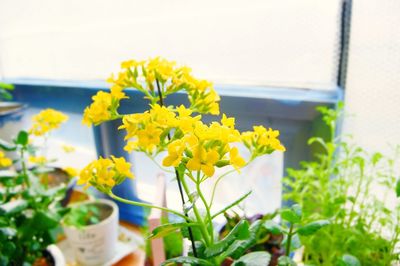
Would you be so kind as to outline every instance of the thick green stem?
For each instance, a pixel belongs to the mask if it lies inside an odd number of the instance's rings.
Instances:
[[[293,229],[293,224],[291,224],[290,227],[288,234],[288,236],[286,246],[286,250],[285,255],[288,256],[289,256],[290,252],[291,244]]]
[[[109,192],[108,195],[112,198],[121,202],[128,204],[142,207],[153,208],[165,211],[176,215],[180,217],[189,222],[190,222],[190,220],[189,218],[174,210],[167,208],[154,205],[148,204],[141,202],[133,201],[122,198],[116,195],[111,192]]]

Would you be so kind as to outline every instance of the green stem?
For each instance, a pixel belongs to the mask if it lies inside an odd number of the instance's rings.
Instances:
[[[24,148],[26,147],[22,147],[20,151],[21,161],[22,170],[25,181],[28,188],[31,186],[29,178],[27,171],[26,162],[25,163],[24,152]]]
[[[148,204],[141,202],[133,201],[122,198],[112,193],[112,191],[111,190],[108,194],[110,197],[121,202],[132,205],[137,206],[151,208],[153,208],[168,212],[176,215],[180,217],[189,222],[190,222],[190,220],[189,218],[174,210],[167,208],[154,205]]]
[[[249,196],[252,192],[253,191],[250,191],[244,195],[240,198],[227,206],[221,210],[211,216],[211,220],[218,216],[219,215],[225,212],[234,206],[238,205],[241,202]]]
[[[201,190],[200,185],[200,171],[197,172],[197,177],[196,188],[199,195],[206,209],[207,215],[207,220],[208,220],[207,224],[209,229],[211,244],[214,242],[214,236],[213,238],[214,232],[214,231],[212,219],[211,212],[206,200]]]
[[[233,169],[225,173],[219,177],[218,178],[214,184],[212,191],[212,194],[209,206],[211,210],[211,208],[213,204],[216,190],[217,186],[222,179],[223,178],[228,175],[247,166],[248,164],[252,162],[253,159],[250,159],[244,166],[238,169]]]
[[[364,177],[364,171],[363,167],[360,166],[360,178],[357,186],[355,198],[349,213],[349,218],[347,223],[347,227],[348,229],[351,225],[352,220],[353,222],[354,214],[354,210],[359,197],[361,192],[361,188]]]
[[[208,233],[206,225],[205,225],[203,220],[192,197],[190,191],[190,190],[183,175],[181,178],[181,182],[184,189],[189,198],[190,201],[193,205],[193,211],[195,215],[196,219],[200,226],[199,227],[205,241],[206,246],[209,246],[210,244],[210,237]]]
[[[291,244],[292,236],[293,228],[293,224],[291,224],[290,227],[288,234],[288,237],[286,245],[286,249],[285,253],[287,257],[288,255],[289,257]]]
[[[154,157],[151,156],[146,153],[143,153],[155,164],[155,166],[156,164],[159,169],[169,173],[175,173],[175,171],[171,171],[161,166],[154,158]]]

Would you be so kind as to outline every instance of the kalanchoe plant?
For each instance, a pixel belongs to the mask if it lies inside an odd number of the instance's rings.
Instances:
[[[115,199],[130,204],[164,210],[182,218],[183,223],[166,224],[154,230],[152,237],[158,237],[181,229],[192,242],[192,256],[169,259],[165,264],[185,263],[203,265],[219,265],[225,258],[232,257],[236,260],[234,265],[243,265],[250,260],[255,260],[261,263],[268,263],[269,254],[264,252],[246,254],[244,258],[239,257],[241,246],[236,240],[245,241],[251,237],[254,229],[247,221],[241,221],[223,240],[218,240],[212,221],[227,210],[243,201],[250,194],[247,193],[231,204],[217,212],[211,213],[212,200],[205,197],[201,188],[204,180],[215,179],[214,193],[220,180],[229,173],[240,170],[257,157],[285,149],[278,139],[279,131],[261,126],[255,126],[253,131],[240,133],[235,127],[235,119],[224,114],[221,120],[206,124],[202,122],[202,114],[218,115],[220,98],[209,81],[196,79],[191,73],[190,67],[177,67],[176,63],[159,58],[144,61],[127,61],[122,63],[122,71],[109,79],[112,84],[110,92],[99,91],[93,98],[93,103],[85,109],[83,122],[89,125],[97,125],[108,120],[122,119],[122,124],[119,129],[126,131],[126,144],[125,148],[128,152],[137,151],[142,152],[151,158],[162,152],[167,153],[162,162],[163,167],[173,168],[183,201],[183,212],[124,199],[113,194],[112,188],[123,181],[127,177],[134,177],[130,172],[131,165],[122,158],[101,158],[88,165],[80,174],[79,184],[91,185]],[[124,92],[124,88],[134,88],[143,93],[150,103],[149,110],[139,113],[121,115],[118,111],[119,101],[127,97]],[[169,106],[164,103],[166,97],[177,92],[185,92],[188,97],[189,106]],[[237,144],[244,144],[250,154],[250,159],[246,161],[239,152]],[[215,168],[227,169],[226,174],[216,177]],[[205,210],[205,214],[201,213],[200,208]]]
[[[7,158],[2,154],[0,162],[2,167],[8,169],[0,171],[0,265],[31,265],[37,260],[48,245],[55,242],[56,233],[61,218],[67,210],[60,205],[60,201],[65,197],[65,186],[61,186],[49,188],[39,177],[43,173],[44,163],[42,169],[34,168],[28,168],[28,164],[27,160],[30,155],[34,156],[38,149],[31,142],[32,133],[37,136],[43,136],[37,133],[47,134],[53,129],[58,128],[60,124],[66,120],[66,116],[58,112],[52,110],[44,113],[49,115],[43,115],[35,116],[35,122],[30,132],[24,131],[20,131],[12,143],[0,140],[0,150],[17,154],[16,159],[12,160]]]
[[[288,175],[284,180],[287,190],[284,194],[284,198],[295,202],[301,205],[303,210],[303,219],[307,222],[317,219],[328,219],[331,223],[307,239],[300,237],[305,248],[304,253],[304,261],[309,264],[316,265],[390,265],[395,262],[399,262],[398,248],[400,231],[399,223],[400,209],[398,202],[396,207],[390,210],[387,206],[388,200],[395,200],[396,174],[396,167],[398,171],[398,160],[399,150],[396,149],[394,157],[386,157],[379,153],[370,155],[362,148],[351,144],[344,136],[335,136],[337,122],[343,112],[341,104],[337,111],[323,107],[319,109],[331,135],[325,139],[317,137],[311,138],[308,143],[318,145],[323,148],[316,156],[315,160],[308,162],[303,162],[300,169],[288,169]],[[381,199],[376,193],[380,190],[384,190],[384,195]],[[400,195],[400,186],[397,182],[397,195]]]

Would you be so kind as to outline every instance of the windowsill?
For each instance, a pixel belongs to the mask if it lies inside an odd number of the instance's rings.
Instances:
[[[325,104],[331,104],[335,103],[342,98],[342,89],[338,87],[330,89],[318,89],[298,88],[278,87],[247,85],[215,85],[215,88],[221,96],[236,97],[277,100],[290,104],[299,104],[304,101],[309,102]],[[6,79],[5,82],[19,85],[57,87],[69,87],[85,89],[92,89],[96,90],[109,88],[109,84],[104,81],[81,81],[40,79],[24,78],[16,78],[14,79]],[[126,89],[133,91],[137,91],[134,89]]]

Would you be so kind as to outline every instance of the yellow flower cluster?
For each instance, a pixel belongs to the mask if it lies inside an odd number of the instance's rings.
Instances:
[[[49,108],[42,111],[38,114],[34,116],[33,117],[32,119],[34,123],[30,129],[30,133],[34,134],[36,136],[42,136],[54,129],[56,129],[60,127],[60,125],[68,120],[68,116],[58,111]]]
[[[121,99],[128,98],[123,91],[122,87],[117,85],[113,85],[110,92],[98,91],[97,94],[92,97],[93,103],[89,107],[85,108],[83,116],[83,123],[89,126],[93,125],[91,124],[97,125],[103,122],[114,119],[118,117],[118,112],[117,110],[119,106],[119,102]]]
[[[162,150],[169,131],[174,125],[176,120],[175,113],[166,107],[155,104],[150,110],[143,113],[133,114],[124,116],[122,122],[124,123],[118,129],[125,129],[127,133],[125,139],[128,140],[125,150],[129,151],[135,150],[144,151],[150,154],[152,154],[156,148],[160,148]],[[161,150],[157,150],[158,153]]]
[[[281,144],[278,138],[280,131],[271,129],[271,128],[267,129],[263,126],[254,126],[252,131],[242,132],[242,140],[244,144],[251,152],[253,157],[255,157],[266,154],[269,154],[276,150],[281,151],[286,151],[285,147]]]
[[[6,157],[4,153],[5,152],[0,151],[0,168],[7,167],[11,166],[12,164],[12,160]]]
[[[110,159],[101,157],[97,160],[93,161],[83,169],[80,173],[78,181],[78,185],[85,185],[86,188],[92,185],[96,187],[99,190],[106,193],[110,191],[114,186],[119,184],[124,181],[126,177],[131,178],[135,178],[131,171],[131,164],[127,162],[123,157],[119,158],[113,157]]]
[[[237,144],[243,143],[250,152],[250,160],[262,155],[271,153],[276,150],[285,151],[284,147],[278,139],[279,131],[266,128],[262,126],[255,126],[253,131],[241,133],[235,128],[235,119],[224,114],[219,122],[204,124],[201,120],[201,114],[219,114],[219,104],[220,98],[209,81],[195,79],[191,73],[191,69],[187,67],[178,67],[175,62],[157,57],[146,61],[129,60],[121,64],[122,69],[116,76],[112,76],[107,80],[112,84],[111,93],[99,92],[93,98],[93,104],[85,109],[84,120],[87,124],[97,124],[118,117],[122,117],[122,124],[118,129],[127,131],[125,139],[127,143],[124,149],[129,152],[136,151],[144,152],[151,156],[167,151],[162,163],[165,167],[174,167],[186,170],[185,174],[194,179],[192,172],[196,172],[201,180],[214,175],[216,167],[231,166],[238,170],[248,163],[240,154]],[[130,163],[122,162],[113,157],[111,159],[100,159],[89,164],[85,169],[81,171],[79,184],[96,185],[101,191],[106,191],[122,181],[121,177],[129,176]],[[119,100],[126,97],[122,90],[129,87],[133,87],[144,93],[151,103],[149,110],[142,113],[119,115],[116,109],[119,104]],[[171,106],[167,107],[160,105],[159,90],[163,98],[178,91],[186,91],[190,104],[188,108],[183,105],[176,107]],[[125,171],[123,175],[115,169],[117,164],[125,164]],[[192,113],[201,113],[196,116]]]
[[[115,78],[113,74],[108,80],[114,86],[125,88],[131,87],[143,92],[146,96],[153,104],[159,102],[159,96],[155,86],[159,86],[161,92],[164,97],[176,92],[183,90],[187,92],[191,104],[190,109],[196,112],[203,113],[209,113],[215,115],[219,115],[219,104],[220,98],[214,89],[212,83],[205,80],[196,79],[191,73],[191,69],[185,66],[180,67],[173,61],[169,61],[160,57],[156,57],[145,61],[138,61],[132,60],[126,61],[121,64],[122,69]]]
[[[47,163],[48,161],[46,157],[44,156],[30,156],[29,158],[29,162],[35,164],[43,165]]]
[[[244,166],[246,162],[240,155],[237,148],[230,144],[240,141],[240,133],[234,127],[234,118],[227,118],[224,113],[221,123],[217,122],[212,122],[209,126],[196,119],[192,119],[191,129],[185,124],[186,131],[183,131],[178,128],[176,131],[181,131],[179,138],[172,140],[167,146],[168,154],[163,161],[163,166],[172,166],[177,167],[182,163],[190,171],[201,171],[205,176],[210,177],[214,175],[215,167],[222,167],[227,165],[231,165],[238,169]]]
[[[207,176],[212,176],[215,171],[215,167],[221,167],[230,165],[238,169],[244,166],[246,162],[239,153],[238,148],[232,143],[237,143],[244,142],[245,146],[250,150],[252,158],[278,150],[285,150],[278,139],[279,132],[271,129],[268,130],[261,126],[255,127],[255,132],[246,132],[242,134],[235,128],[235,118],[228,118],[224,113],[220,122],[213,122],[209,125],[204,124],[201,120],[201,115],[192,117],[192,110],[186,108],[182,105],[174,110],[155,104],[150,110],[143,113],[127,115],[123,116],[123,125],[118,128],[126,130],[126,136],[127,144],[125,148],[128,152],[137,151],[145,152],[151,156],[167,149],[168,154],[163,161],[163,165],[177,167],[182,163],[189,171],[200,171]]]

